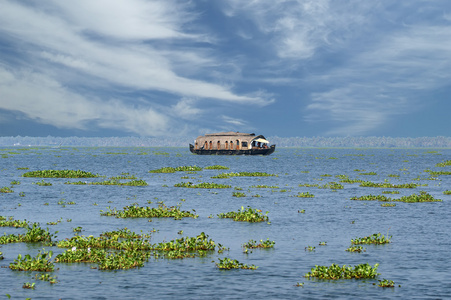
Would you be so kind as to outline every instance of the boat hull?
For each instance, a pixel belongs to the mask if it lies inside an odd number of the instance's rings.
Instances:
[[[191,153],[199,155],[268,155],[272,154],[275,150],[275,145],[272,145],[268,148],[248,149],[232,150],[228,150],[222,149],[218,150],[212,149],[213,150],[198,149],[194,149],[194,146],[190,143],[189,148]]]

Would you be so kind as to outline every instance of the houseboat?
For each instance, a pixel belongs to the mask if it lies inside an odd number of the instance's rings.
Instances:
[[[189,146],[191,153],[202,155],[268,155],[274,152],[276,145],[269,145],[269,143],[263,135],[258,135],[246,133],[235,132],[229,131],[231,132],[223,132],[207,134],[200,136],[194,141],[194,145],[190,144]]]

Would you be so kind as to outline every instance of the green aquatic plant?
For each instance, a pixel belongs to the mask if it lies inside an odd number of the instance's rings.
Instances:
[[[341,268],[338,264],[333,264],[329,267],[325,266],[320,266],[316,265],[311,271],[305,274],[305,277],[310,278],[315,277],[319,279],[329,279],[333,280],[344,279],[359,279],[374,278],[380,274],[376,272],[379,264],[375,264],[373,267],[367,263],[365,264],[360,264],[353,267],[344,265]]]
[[[174,250],[186,252],[205,251],[214,251],[218,246],[218,252],[222,252],[226,249],[220,244],[216,244],[213,240],[209,239],[209,236],[203,232],[201,234],[195,237],[184,237],[167,242],[163,242],[153,245],[152,248],[153,250],[164,251],[176,251]]]
[[[226,188],[231,188],[231,185],[227,185],[214,183],[204,183],[194,184],[191,182],[183,182],[181,183],[175,184],[174,187],[194,188],[216,189],[221,188],[219,189]]]
[[[451,190],[447,190],[442,193],[446,195],[451,195]]]
[[[380,205],[382,206],[380,207],[394,207],[397,205],[393,203],[385,203]]]
[[[348,248],[344,251],[352,252],[356,252],[360,253],[362,252],[366,252],[366,249],[361,246],[352,246]]]
[[[197,218],[199,216],[194,213],[187,211],[182,211],[179,206],[175,206],[167,207],[164,203],[160,203],[157,208],[147,207],[140,207],[135,205],[125,206],[121,212],[115,209],[111,210],[108,206],[107,209],[109,210],[105,212],[101,209],[101,216],[114,216],[117,218],[152,218],[171,217],[175,219],[181,219],[187,217]]]
[[[246,209],[242,206],[241,209],[236,212],[221,213],[217,215],[220,218],[230,218],[236,221],[255,222],[259,222],[268,221],[268,216],[266,215],[270,212],[266,212],[265,216],[263,215],[261,210],[256,209],[252,209],[249,205]]]
[[[443,201],[441,199],[437,199],[432,196],[426,192],[424,191],[419,191],[421,192],[417,195],[418,194],[414,194],[407,196],[402,196],[401,198],[397,199],[392,198],[381,195],[369,195],[358,197],[352,197],[350,198],[351,200],[372,201],[374,200],[386,202],[401,202],[408,203],[429,202],[439,202]]]
[[[21,184],[20,181],[17,181],[13,180],[13,182],[12,180],[10,184],[13,185],[20,185]]]
[[[230,168],[225,166],[219,165],[212,165],[214,166],[209,166],[205,167],[205,169],[210,170],[225,170]]]
[[[35,289],[35,283],[33,283],[27,282],[23,284],[22,288],[27,289]]]
[[[44,179],[39,182],[32,183],[40,186],[52,186],[52,183],[48,182],[45,182]]]
[[[9,217],[9,218],[1,216],[0,217],[0,227],[10,227],[21,228],[29,226],[29,222],[25,220],[21,221],[22,220],[14,220],[13,217]]]
[[[173,173],[181,171],[185,171],[186,172],[191,171],[189,172],[198,171],[202,171],[202,168],[197,166],[181,166],[179,167],[174,168],[172,167],[165,167],[158,169],[149,171],[149,173]]]
[[[368,236],[360,238],[353,239],[352,238],[351,243],[355,245],[364,244],[377,244],[377,245],[390,243],[391,241],[392,236],[386,237],[380,233],[375,233],[375,234]]]
[[[88,172],[80,170],[42,170],[40,171],[35,171],[27,172],[22,175],[24,177],[32,177],[53,178],[91,178],[100,176],[89,172]]]
[[[377,280],[379,281],[378,286],[381,287],[385,288],[390,287],[390,288],[394,287],[395,284],[393,280],[390,280],[385,279],[381,280]]]
[[[260,242],[253,240],[252,239],[248,242],[242,245],[243,248],[253,249],[256,248],[273,248],[275,244],[275,241],[271,241],[270,242],[269,237],[266,241],[260,240]]]
[[[377,173],[375,172],[363,172],[359,173],[359,175],[377,175]]]
[[[312,246],[307,246],[306,248],[305,246],[305,251],[309,251],[310,252],[315,251],[316,247]]]
[[[370,187],[389,188],[416,188],[418,185],[414,183],[397,184],[393,184],[386,182],[382,183],[378,183],[367,181],[360,183],[361,188],[362,187]]]
[[[13,263],[10,263],[9,267],[11,270],[22,271],[32,271],[49,272],[54,271],[54,265],[51,259],[53,252],[51,251],[45,251],[44,249],[42,253],[41,249],[36,257],[32,257],[28,254],[22,257],[20,253]]]
[[[438,163],[434,166],[438,167],[442,167],[451,166],[451,160],[446,160],[446,161],[439,163]]]
[[[328,183],[323,185],[315,184],[299,184],[299,187],[316,187],[322,189],[335,189],[333,190],[339,189],[343,189],[344,187],[344,186],[336,182],[330,182]]]
[[[241,192],[233,192],[232,195],[234,197],[246,197],[246,194]]]
[[[50,283],[50,284],[54,284],[57,283],[57,277],[55,276],[50,276],[50,274],[46,273],[48,274],[35,274],[35,279],[37,279],[42,281],[46,281]]]
[[[148,184],[146,181],[142,180],[133,180],[126,182],[120,182],[119,180],[113,179],[112,180],[108,180],[99,182],[92,182],[88,184],[91,185],[108,185],[127,186],[147,186]]]
[[[314,195],[308,192],[300,192],[296,195],[293,196],[296,197],[309,198],[313,198],[314,196]]]
[[[7,187],[3,187],[1,188],[0,189],[0,193],[13,193],[13,190],[11,188]]]
[[[109,253],[99,261],[99,270],[109,270],[128,269],[142,267],[146,261],[148,261],[149,255],[150,257],[150,252],[136,251],[123,251],[119,252],[113,252]]]
[[[259,185],[252,185],[254,186],[250,186],[250,188],[266,188],[277,189],[280,187],[278,186]]]
[[[382,194],[400,194],[400,192],[396,190],[394,191],[382,191]]]
[[[249,265],[241,263],[237,260],[236,259],[232,259],[225,257],[227,258],[220,259],[222,258],[218,258],[219,262],[215,264],[219,269],[223,269],[227,270],[234,269],[257,269],[258,267],[254,265]]]
[[[112,238],[113,237],[121,238],[134,239],[149,238],[151,237],[150,234],[138,234],[125,227],[126,228],[119,229],[116,231],[103,232],[100,236],[104,236]]]
[[[222,173],[218,175],[211,177],[212,178],[218,178],[222,179],[234,177],[265,177],[278,176],[275,174],[271,174],[264,172],[232,172],[230,173]]]
[[[24,242],[31,243],[42,242],[46,242],[50,243],[54,235],[49,232],[48,228],[45,230],[39,227],[39,223],[33,223],[31,227],[29,223],[25,227],[27,231],[25,234],[21,234],[17,235],[12,234],[0,236],[0,244],[4,244]]]

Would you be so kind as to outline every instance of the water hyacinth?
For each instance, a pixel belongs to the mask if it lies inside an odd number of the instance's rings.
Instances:
[[[115,209],[112,210],[107,206],[108,212],[101,211],[101,216],[114,216],[117,218],[155,218],[170,217],[179,220],[185,217],[197,218],[199,216],[194,213],[187,211],[182,211],[179,206],[175,206],[167,207],[164,203],[160,203],[157,208],[147,207],[141,207],[132,205],[124,207],[122,211],[119,211]]]
[[[261,210],[251,208],[249,206],[245,209],[242,205],[241,209],[236,212],[221,213],[217,215],[220,218],[230,218],[236,221],[255,222],[259,222],[268,221],[268,216],[266,215],[270,212],[266,212],[265,216],[263,215]]]
[[[84,171],[80,170],[43,170],[39,171],[33,171],[27,172],[22,175],[24,177],[32,177],[53,178],[89,178],[98,177],[99,175]]]
[[[222,258],[217,259],[220,261],[217,263],[216,264],[217,268],[226,270],[235,269],[257,269],[258,267],[254,265],[249,265],[241,263],[237,260],[235,259],[231,259],[226,257],[227,258],[220,259]]]
[[[333,280],[344,279],[353,279],[374,278],[380,274],[376,272],[379,264],[375,264],[373,267],[367,263],[365,264],[361,264],[354,266],[354,268],[344,265],[341,268],[338,264],[333,264],[329,267],[325,266],[320,266],[316,265],[311,271],[305,274],[305,277],[310,278],[315,277],[319,279],[329,279]]]
[[[21,271],[33,271],[50,272],[54,270],[54,265],[52,261],[50,261],[53,254],[53,251],[46,251],[42,252],[40,250],[36,257],[32,257],[28,254],[22,257],[21,253],[18,256],[14,261],[14,262],[10,264],[9,268],[12,270]]]

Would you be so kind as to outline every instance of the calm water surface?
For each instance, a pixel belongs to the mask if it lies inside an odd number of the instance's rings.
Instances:
[[[155,229],[151,239],[153,243],[197,235],[204,231],[211,239],[231,249],[220,254],[214,252],[205,257],[174,260],[150,258],[143,268],[117,271],[101,271],[90,268],[96,264],[55,264],[58,283],[53,285],[33,278],[36,272],[11,271],[8,266],[20,254],[29,254],[34,257],[43,245],[22,243],[2,245],[0,249],[5,259],[0,261],[0,299],[9,293],[13,299],[144,299],[180,298],[189,299],[209,298],[214,299],[261,298],[277,299],[362,298],[442,299],[451,297],[450,262],[450,195],[443,195],[444,191],[451,190],[451,175],[440,175],[433,181],[425,170],[450,171],[451,167],[436,167],[437,163],[451,159],[451,150],[433,149],[280,149],[270,156],[198,156],[190,154],[187,148],[63,148],[59,149],[43,148],[0,148],[0,187],[10,187],[13,180],[21,182],[13,188],[14,193],[0,193],[0,215],[39,223],[57,234],[57,241],[74,236],[73,228],[80,226],[84,229],[81,234],[98,236],[103,232],[126,227],[133,231],[147,233]],[[425,191],[443,201],[430,203],[396,203],[396,207],[382,207],[379,201],[351,201],[352,196],[377,195],[390,189],[373,188],[344,183],[344,189],[335,190],[298,186],[306,183],[322,185],[340,180],[338,174],[374,182],[415,183],[424,185],[413,189],[397,189],[401,194],[385,195],[394,198]],[[44,179],[53,186],[35,185],[42,179],[20,177],[26,171],[47,169],[78,169],[110,177],[128,173],[146,181],[150,185],[143,187],[127,187],[63,184],[69,179]],[[169,206],[182,203],[182,210],[195,210],[200,218],[168,219],[120,219],[99,215],[108,207],[120,209],[127,205],[154,206],[160,200]],[[340,265],[379,264],[379,278],[370,280],[312,280],[303,277],[316,265],[330,266],[333,262]],[[239,210],[242,206],[256,208],[268,213],[270,224],[238,222],[218,218],[216,214]],[[350,253],[345,251],[351,244],[351,239],[378,233],[393,235],[391,244],[377,246],[367,244],[365,253]],[[219,164],[231,170],[204,170],[193,173],[152,174],[148,171],[165,167],[192,166],[205,167]],[[214,263],[224,256],[258,266],[258,270],[218,270]],[[230,189],[200,189],[178,188],[173,185],[184,181],[221,183],[232,185]],[[256,249],[247,255],[241,246],[251,240],[268,239],[275,241],[275,249],[263,250]],[[278,177],[238,177],[227,179],[211,179],[221,172],[270,172]],[[384,289],[377,286],[378,279],[393,279],[397,287]],[[2,227],[4,233],[23,233],[24,229]],[[35,290],[22,289],[24,282],[36,282]],[[246,197],[233,197],[234,188],[241,188]],[[310,192],[315,198],[293,197],[301,192]],[[55,247],[46,247],[56,255],[66,250]],[[257,185],[277,186],[277,188],[253,188]],[[77,203],[73,205],[59,205],[60,201]],[[85,181],[102,181],[106,178],[92,178]],[[309,246],[317,247],[311,252],[304,250]],[[45,225],[62,219],[56,226]],[[295,287],[297,282],[304,283],[304,287]],[[372,171],[377,175],[361,175]],[[319,242],[327,242],[327,246],[320,246]]]

